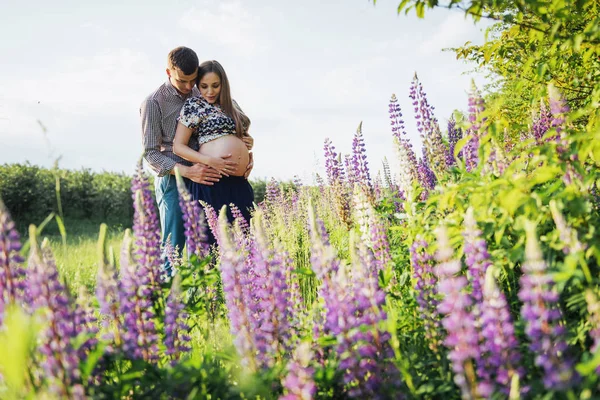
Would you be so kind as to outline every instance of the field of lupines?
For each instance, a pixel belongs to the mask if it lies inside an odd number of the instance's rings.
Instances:
[[[161,249],[157,210],[142,167],[132,181],[133,229],[126,231],[119,249],[103,224],[99,229],[96,266],[81,272],[82,280],[57,262],[48,239],[43,239],[44,224],[17,233],[9,211],[0,201],[0,399],[258,399],[397,399],[401,398],[584,399],[600,398],[600,196],[597,189],[600,181],[600,10],[597,0],[526,0],[515,2],[492,0],[449,1],[444,7],[460,9],[475,20],[485,17],[499,22],[484,45],[454,49],[458,57],[473,61],[499,79],[484,98],[473,85],[465,113],[455,113],[442,128],[416,75],[405,98],[410,104],[423,145],[423,154],[416,154],[407,136],[400,101],[392,95],[389,107],[391,135],[396,152],[393,175],[386,159],[379,174],[369,165],[361,125],[353,138],[351,155],[340,155],[331,141],[324,140],[326,176],[317,176],[313,185],[270,183],[251,221],[244,221],[235,209],[236,221],[230,226],[221,212],[191,200],[183,185],[179,187],[188,243],[182,260],[172,248]],[[397,10],[415,10],[418,15],[440,4],[431,0],[403,0]],[[167,254],[178,271],[172,279],[162,275],[160,255]],[[218,250],[204,245],[207,228],[218,238]],[[61,251],[78,255],[64,243]]]
[[[597,189],[600,142],[597,134],[578,129],[560,92],[551,86],[528,130],[515,142],[500,134],[487,116],[485,103],[475,86],[471,90],[466,121],[450,119],[444,136],[422,86],[415,75],[409,94],[423,143],[423,154],[418,158],[407,137],[398,100],[392,95],[389,110],[392,137],[396,147],[399,173],[392,177],[386,160],[382,173],[372,177],[360,126],[352,141],[352,154],[342,157],[329,139],[325,141],[326,176],[313,185],[284,190],[273,180],[250,222],[233,209],[236,223],[229,225],[224,214],[191,199],[179,177],[180,199],[186,225],[186,256],[179,260],[174,249],[161,249],[156,206],[141,165],[132,183],[134,228],[126,233],[120,250],[106,247],[106,226],[100,227],[95,294],[73,286],[60,277],[50,246],[32,225],[25,245],[4,206],[0,207],[0,398],[276,398],[287,399],[336,398],[594,398],[600,395],[600,285],[598,262],[599,203]],[[174,279],[161,274],[161,250],[166,252],[178,268]],[[203,241],[209,228],[218,240],[219,249],[209,249]]]

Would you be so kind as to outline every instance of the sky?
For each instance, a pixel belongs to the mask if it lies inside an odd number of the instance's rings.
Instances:
[[[375,5],[369,0],[213,0],[129,1],[4,0],[0,16],[0,133],[0,164],[28,162],[49,167],[58,159],[61,168],[132,173],[142,152],[139,107],[145,97],[166,81],[166,56],[172,48],[182,45],[193,48],[201,60],[216,59],[226,68],[233,96],[252,121],[251,132],[255,139],[253,178],[289,180],[296,176],[308,183],[324,171],[323,146],[325,138],[331,139],[338,152],[350,154],[353,135],[361,122],[371,173],[380,169],[385,156],[396,169],[387,108],[392,94],[398,97],[412,143],[419,152],[420,142],[408,93],[411,81],[416,71],[443,128],[454,109],[467,110],[467,93],[473,78],[480,87],[485,81],[481,75],[469,73],[475,67],[460,60],[444,48],[484,42],[485,24],[475,24],[458,11],[441,10],[426,13],[426,18],[396,13],[400,0],[379,0]]]

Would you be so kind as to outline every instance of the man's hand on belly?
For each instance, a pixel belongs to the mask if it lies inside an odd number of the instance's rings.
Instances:
[[[247,166],[246,170],[244,174],[244,178],[248,179],[249,176],[253,168],[254,163],[253,162],[253,154],[251,151],[249,154],[249,162]]]
[[[221,176],[217,171],[212,168],[208,166],[203,164],[198,163],[192,165],[188,170],[186,176],[189,179],[197,183],[211,186],[212,185],[220,180]]]
[[[249,136],[243,136],[242,139],[246,146],[249,151],[252,150],[254,144],[254,140],[253,137]]]

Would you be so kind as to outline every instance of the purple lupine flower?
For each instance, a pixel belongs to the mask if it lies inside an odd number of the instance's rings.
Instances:
[[[418,168],[416,156],[406,132],[402,115],[396,96],[393,93],[389,106],[390,121],[400,169],[400,185],[402,190],[407,192],[411,189],[413,181],[418,180]],[[389,164],[387,168],[386,182],[388,183],[388,187],[392,188],[392,181],[389,172]],[[387,160],[385,160],[384,167],[384,172],[386,172],[386,166]]]
[[[265,200],[267,204],[272,205],[279,204],[281,201],[282,195],[280,186],[278,182],[272,177],[271,180],[266,184]]]
[[[549,95],[549,99],[550,111],[552,118],[550,126],[556,130],[557,136],[549,139],[559,140],[565,130],[566,116],[569,113],[570,109],[566,101],[559,91],[552,85],[549,85],[548,89]]]
[[[191,349],[189,345],[191,339],[189,335],[190,328],[186,322],[188,315],[183,311],[185,306],[181,299],[182,295],[181,290],[181,276],[176,274],[171,287],[171,291],[166,304],[165,313],[165,340],[166,354],[171,359],[172,363],[176,363],[184,354],[188,353]]]
[[[206,235],[206,222],[204,213],[198,200],[193,200],[191,195],[185,186],[182,178],[178,174],[177,179],[177,186],[179,194],[179,202],[182,213],[184,224],[186,243],[188,254],[193,254],[200,258],[206,257],[209,252],[209,248]]]
[[[0,199],[0,328],[3,324],[4,307],[11,303],[23,301],[26,281],[26,276],[25,271],[21,266],[24,260],[19,253],[21,249],[20,235],[17,231],[8,211]]]
[[[559,323],[563,317],[558,304],[559,296],[552,277],[548,271],[536,235],[534,225],[528,225],[526,229],[526,240],[525,261],[522,265],[523,274],[520,280],[519,298],[523,303],[521,314],[526,324],[525,332],[531,341],[530,348],[535,355],[535,364],[544,370],[543,382],[546,389],[559,390],[569,388],[577,382],[579,377],[574,368],[574,360],[565,353],[568,348],[565,338],[566,331],[564,326]]]
[[[388,266],[391,262],[391,257],[387,238],[386,229],[381,219],[377,214],[373,206],[369,200],[367,190],[365,187],[356,186],[354,192],[353,201],[354,199],[354,213],[357,220],[357,224],[361,233],[361,239],[373,252],[376,262],[376,271],[378,272]]]
[[[524,368],[518,364],[521,358],[518,349],[519,344],[515,336],[513,323],[505,296],[499,288],[493,274],[493,269],[489,268],[486,273],[483,291],[483,301],[480,309],[481,333],[482,341],[480,345],[482,356],[480,363],[477,368],[477,372],[480,379],[478,390],[479,394],[485,398],[490,398],[493,393],[498,391],[507,396],[510,392],[512,376],[517,374],[521,379],[524,375]]]
[[[73,312],[72,322],[74,326],[74,330],[78,332],[78,341],[81,340],[77,349],[78,357],[81,361],[87,359],[98,343],[98,321],[95,314],[95,308],[93,307],[91,299],[84,286],[81,286],[75,302],[75,308]],[[100,367],[96,364],[94,373],[89,378],[90,381],[99,380]]]
[[[471,125],[467,132],[470,137],[464,148],[464,155],[467,171],[471,171],[479,166],[479,139],[481,135],[480,129],[484,120],[481,118],[481,114],[485,111],[485,104],[481,94],[473,81],[469,95],[468,103],[469,105],[469,122]]]
[[[290,292],[285,275],[287,270],[291,269],[290,265],[285,264],[290,261],[286,254],[281,255],[269,245],[262,222],[262,214],[257,214],[253,223],[253,232],[255,240],[250,250],[250,258],[252,262],[252,280],[255,302],[248,303],[248,308],[254,312],[255,328],[251,333],[254,337],[254,341],[257,351],[257,361],[260,368],[272,367],[279,355],[289,352],[291,348],[290,338],[291,328],[290,322],[292,318],[292,304],[290,300]]]
[[[325,165],[326,173],[328,180],[329,184],[333,186],[336,183],[340,183],[344,182],[344,171],[342,167],[338,153],[336,153],[335,148],[331,141],[326,137],[324,145]]]
[[[252,329],[248,307],[252,299],[252,286],[248,277],[249,267],[247,261],[249,257],[249,249],[239,247],[234,241],[228,221],[226,211],[222,210],[219,216],[219,235],[221,242],[219,248],[221,262],[219,264],[225,302],[227,307],[231,333],[234,337],[234,344],[242,359],[242,364],[252,371],[256,371],[257,367],[256,360],[256,348],[253,340]]]
[[[134,202],[134,211],[133,232],[135,240],[135,261],[142,267],[149,280],[149,287],[154,291],[158,290],[160,286],[160,278],[162,271],[162,262],[160,250],[161,236],[158,216],[156,206],[149,187],[148,177],[143,169],[142,160],[138,164],[136,174],[132,181],[132,195]]]
[[[424,158],[420,158],[418,165],[418,173],[419,181],[423,189],[421,196],[421,200],[425,200],[429,197],[429,192],[433,190],[437,182],[436,177]]]
[[[421,83],[415,73],[411,86],[409,96],[413,101],[415,116],[417,123],[417,128],[423,141],[423,153],[426,160],[432,170],[439,174],[446,170],[446,159],[449,148],[444,144],[438,122],[433,113],[434,107],[429,104]]]
[[[315,396],[317,387],[313,379],[314,369],[309,366],[312,358],[310,347],[307,343],[303,343],[294,350],[293,360],[289,361],[286,367],[287,372],[282,382],[285,391],[284,395],[279,397],[279,400],[312,400]]]
[[[448,134],[448,138],[449,150],[447,154],[447,165],[450,166],[455,165],[456,162],[454,156],[455,149],[456,145],[461,138],[462,140],[462,129],[456,126],[456,122],[453,116],[448,122],[448,128],[447,126]],[[462,158],[462,149],[458,154],[458,158]]]
[[[123,317],[120,312],[119,296],[119,288],[117,272],[115,266],[111,263],[103,260],[98,269],[96,289],[96,295],[100,308],[100,313],[104,315],[103,324],[108,336],[107,340],[113,340],[116,346],[120,347],[122,343],[121,334],[124,330],[123,325]]]
[[[216,210],[209,204],[201,200],[200,203],[204,209],[204,213],[206,217],[207,224],[218,246],[220,246],[219,232],[218,221],[218,216]]]
[[[44,376],[49,381],[51,391],[56,395],[62,398],[85,398],[81,382],[80,361],[79,354],[73,346],[73,342],[82,328],[74,323],[74,314],[65,287],[60,281],[54,258],[50,250],[48,242],[45,238],[40,251],[36,238],[37,234],[35,228],[30,228],[30,234],[31,248],[29,260],[27,291],[33,311],[42,310],[46,327],[42,334],[38,351],[41,356],[41,364],[44,370]]]
[[[543,99],[540,102],[540,106],[539,113],[534,119],[532,127],[531,132],[536,141],[540,142],[546,132],[550,129],[551,125],[551,120],[552,116],[546,105]]]
[[[294,185],[294,189],[292,197],[292,203],[294,207],[297,207],[299,198],[300,198],[300,193],[303,187],[302,182],[299,176],[295,175],[293,181]]]
[[[390,343],[391,336],[388,332],[379,330],[378,325],[388,317],[381,307],[385,302],[385,292],[379,288],[376,271],[371,253],[361,241],[358,257],[353,257],[354,263],[351,273],[346,272],[345,268],[341,268],[335,252],[324,238],[320,235],[321,230],[311,207],[309,213],[312,246],[311,259],[313,269],[322,282],[319,291],[324,300],[326,313],[323,328],[324,333],[337,337],[336,351],[340,360],[339,367],[343,374],[348,396],[352,398],[360,397],[375,398],[384,393],[399,389],[399,372],[389,360],[394,356]]]
[[[464,276],[457,276],[461,269],[460,261],[453,258],[453,250],[450,244],[445,228],[439,227],[437,231],[438,250],[436,257],[438,264],[436,271],[439,277],[438,286],[438,292],[444,296],[438,307],[438,311],[445,316],[442,323],[447,333],[444,343],[449,350],[448,358],[451,362],[454,375],[454,381],[460,389],[463,399],[474,399],[479,398],[475,373],[475,367],[480,357],[478,340],[475,319],[469,310],[472,305],[472,299],[465,291],[468,279]]]
[[[352,165],[354,173],[355,181],[364,185],[371,186],[371,179],[368,164],[364,139],[362,132],[362,122],[358,128],[354,136],[352,144]]]
[[[439,302],[437,298],[437,279],[433,272],[434,259],[432,255],[428,253],[428,243],[423,239],[418,236],[410,248],[410,257],[413,270],[413,277],[415,280],[415,286],[416,298],[424,325],[425,331],[425,335],[429,342],[429,349],[438,353],[442,338],[442,332],[439,314],[437,310]]]
[[[155,315],[151,297],[155,295],[149,276],[147,268],[136,263],[132,256],[132,240],[130,231],[126,230],[121,253],[121,274],[119,300],[121,313],[123,317],[123,325],[124,331],[122,332],[123,348],[126,354],[132,359],[142,359],[148,362],[155,362],[158,358],[158,335],[154,320]]]
[[[464,225],[465,229],[464,233],[465,243],[464,250],[467,269],[472,288],[471,295],[474,301],[474,306],[477,307],[483,301],[483,287],[487,269],[491,266],[490,256],[487,250],[486,240],[482,238],[482,232],[478,228],[474,215],[473,208],[469,206],[464,218]]]

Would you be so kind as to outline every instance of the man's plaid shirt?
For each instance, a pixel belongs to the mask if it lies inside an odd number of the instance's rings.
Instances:
[[[181,95],[168,80],[144,100],[140,108],[140,113],[142,125],[142,138],[144,150],[144,158],[159,177],[169,174],[177,163],[185,165],[191,165],[188,161],[184,160],[173,153],[173,140],[176,132],[177,118],[184,103],[191,96],[201,96],[196,86],[189,95]],[[188,146],[194,149],[198,148],[196,140],[192,137]]]

